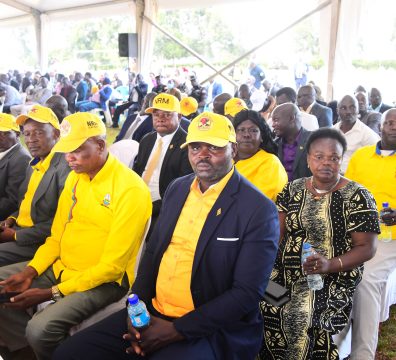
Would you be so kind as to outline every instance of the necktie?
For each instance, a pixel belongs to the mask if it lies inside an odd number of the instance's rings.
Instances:
[[[135,131],[140,124],[141,122],[141,118],[139,114],[135,119],[131,126],[128,129],[124,137],[124,139],[132,139],[132,137]]]
[[[148,184],[152,176],[154,171],[158,165],[160,158],[162,150],[162,140],[163,139],[159,138],[155,152],[152,154],[151,158],[146,167],[146,170],[143,176],[143,179],[146,184]]]

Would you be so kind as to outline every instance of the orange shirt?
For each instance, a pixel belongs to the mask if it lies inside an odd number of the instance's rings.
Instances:
[[[171,241],[162,258],[157,279],[156,288],[156,296],[152,301],[153,305],[158,312],[171,317],[180,317],[195,309],[192,297],[190,286],[191,282],[192,268],[196,248],[199,238],[208,215],[214,204],[233,174],[234,170],[233,168],[226,176],[217,183],[213,185],[202,194],[196,177],[190,188],[190,192],[184,205],[173,233]]]

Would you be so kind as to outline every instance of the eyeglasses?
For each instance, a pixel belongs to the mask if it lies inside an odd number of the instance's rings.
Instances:
[[[156,111],[152,113],[153,117],[158,118],[163,118],[167,120],[171,119],[173,116],[173,112],[168,112],[164,111],[162,112],[160,111]]]
[[[244,134],[249,133],[251,135],[255,135],[259,133],[260,131],[259,129],[255,128],[249,128],[239,127],[236,129],[236,133],[240,134]]]

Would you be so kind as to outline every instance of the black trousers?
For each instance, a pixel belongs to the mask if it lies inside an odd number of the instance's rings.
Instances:
[[[180,359],[197,360],[215,360],[215,356],[213,352],[210,344],[206,338],[187,341],[182,341],[171,344],[159,350],[153,354],[149,354],[144,357],[134,354],[128,354],[124,351],[131,345],[121,337],[127,333],[127,326],[126,321],[127,315],[126,308],[117,312],[98,323],[80,332],[69,338],[58,347],[54,353],[52,359],[55,360],[114,360],[118,359],[123,360],[176,360]]]
[[[113,125],[118,125],[120,115],[126,110],[131,107],[133,111],[135,111],[139,110],[139,107],[137,102],[127,102],[125,103],[120,105],[116,107],[114,112],[113,119]]]

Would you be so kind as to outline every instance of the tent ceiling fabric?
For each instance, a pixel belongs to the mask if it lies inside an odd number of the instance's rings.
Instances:
[[[56,0],[58,1],[50,0],[9,0],[0,0],[0,20],[4,20],[15,17],[30,15],[29,9],[37,10],[39,12],[48,14],[66,11],[69,9],[72,11],[75,9],[87,7],[98,7],[108,5],[112,6],[117,4],[126,3],[134,4],[134,0],[115,0],[111,1],[107,0]],[[26,8],[26,11],[21,9]]]

